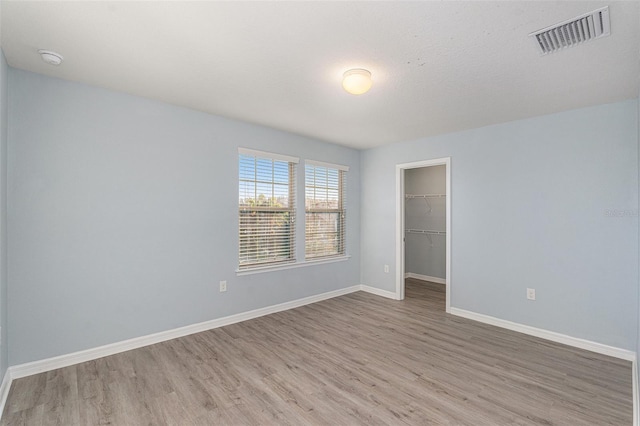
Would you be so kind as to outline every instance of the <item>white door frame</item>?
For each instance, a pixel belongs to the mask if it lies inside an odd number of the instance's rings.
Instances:
[[[396,280],[396,300],[403,300],[405,296],[405,246],[404,242],[405,214],[405,177],[404,170],[440,165],[445,165],[446,183],[446,312],[449,313],[451,308],[451,157],[450,157],[400,164],[396,164],[396,269],[397,273]]]

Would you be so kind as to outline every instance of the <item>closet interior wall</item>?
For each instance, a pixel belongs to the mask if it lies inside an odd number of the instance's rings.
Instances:
[[[439,279],[443,284],[446,276],[446,167],[442,165],[411,169],[405,170],[405,275],[425,279],[434,278]]]

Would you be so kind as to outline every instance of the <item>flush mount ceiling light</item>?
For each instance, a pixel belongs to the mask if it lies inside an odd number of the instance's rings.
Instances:
[[[61,64],[63,60],[63,56],[55,52],[46,50],[38,50],[39,55],[40,54],[43,61],[48,64],[57,66]]]
[[[343,80],[342,85],[345,90],[350,94],[359,95],[365,93],[370,89],[372,85],[371,74],[368,70],[362,69],[350,69],[343,74]]]

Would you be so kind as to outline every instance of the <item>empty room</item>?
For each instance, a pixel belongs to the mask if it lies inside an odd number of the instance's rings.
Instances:
[[[637,356],[640,350],[639,152],[640,140],[640,2],[634,1],[56,1],[0,0],[0,425],[640,425]]]

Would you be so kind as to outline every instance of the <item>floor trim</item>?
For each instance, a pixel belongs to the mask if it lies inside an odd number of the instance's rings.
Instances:
[[[446,286],[446,280],[447,279],[430,276],[414,273],[409,272],[405,273],[405,278],[412,278],[420,280],[427,281],[440,284],[445,284]]]
[[[0,417],[4,410],[12,381],[19,378],[52,370],[103,357],[188,335],[248,320],[359,291],[363,291],[383,297],[396,300],[396,293],[364,285],[357,285],[250,311],[200,323],[123,341],[69,354],[9,367],[4,376],[0,388]],[[634,425],[640,426],[638,415],[638,399],[639,395],[636,353],[631,351],[524,325],[452,307],[451,314],[572,346],[626,360],[632,361],[633,413]]]
[[[611,346],[542,329],[513,322],[457,308],[451,307],[451,314],[492,325],[556,342],[625,360],[635,362],[636,358],[636,353],[632,351]]]
[[[383,297],[395,300],[398,300],[396,292],[394,292],[383,290],[378,288],[365,285],[361,285],[360,288],[362,291]]]
[[[8,368],[11,380],[92,360],[176,338],[228,325],[290,309],[355,292],[361,290],[360,284],[350,287],[295,300],[217,319],[135,338],[85,350],[41,360],[17,365]]]

